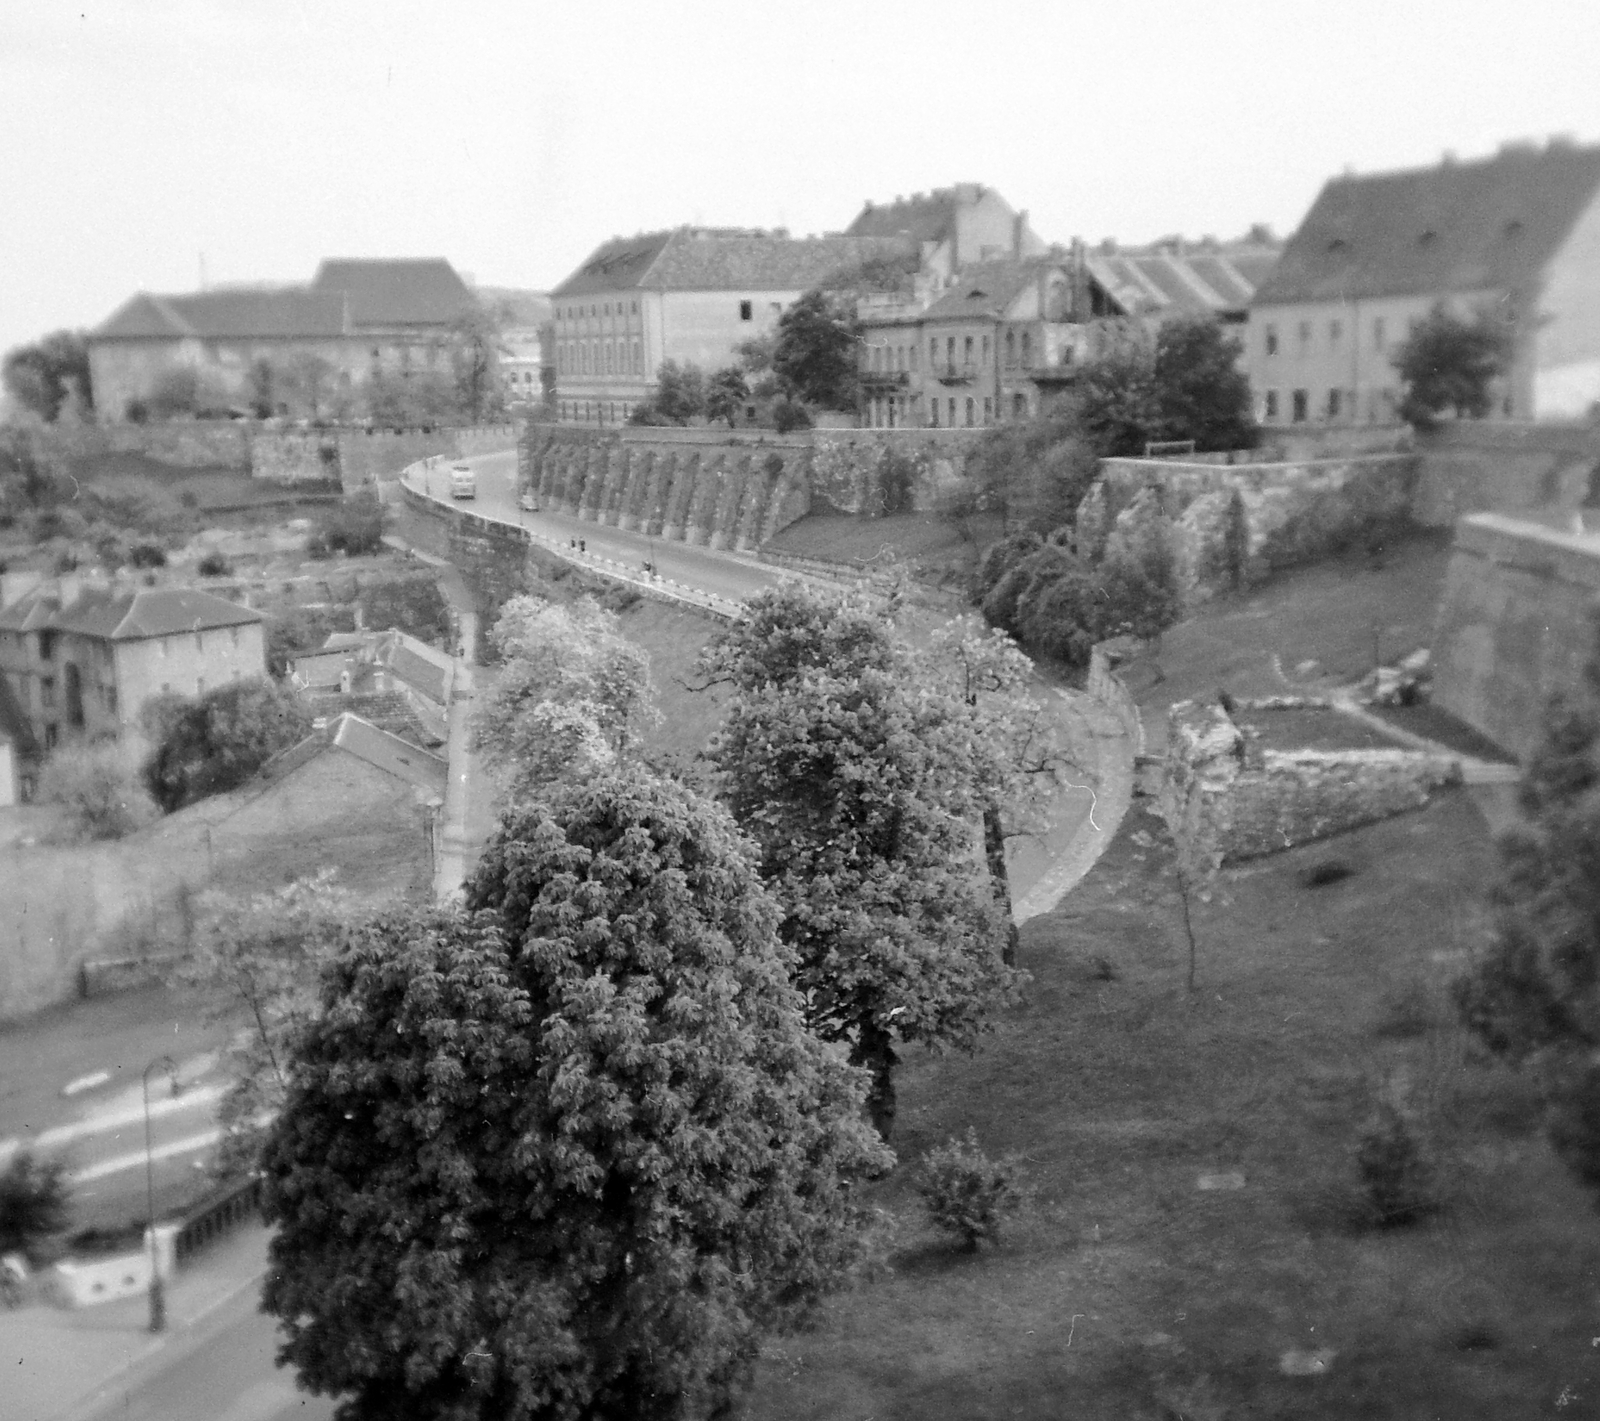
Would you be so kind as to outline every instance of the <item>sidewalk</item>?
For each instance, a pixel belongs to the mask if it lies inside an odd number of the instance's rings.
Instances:
[[[258,1285],[266,1267],[267,1228],[256,1223],[242,1225],[169,1281],[166,1288],[167,1330],[161,1334],[150,1334],[148,1299],[143,1295],[68,1311],[37,1302],[0,1314],[0,1414],[8,1421],[55,1421],[105,1399],[101,1394],[120,1376],[171,1347],[231,1299]]]

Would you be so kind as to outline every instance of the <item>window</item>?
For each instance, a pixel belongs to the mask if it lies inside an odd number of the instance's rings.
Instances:
[[[739,303],[739,313],[741,321],[751,321],[753,318],[753,303],[748,300],[744,300]]]
[[[957,410],[957,400],[953,397],[948,398],[948,423],[951,428],[956,427],[957,420],[956,416]]]
[[[964,355],[964,365],[969,367],[973,364],[974,358],[974,339],[971,335],[964,337],[963,357]]]
[[[46,708],[53,708],[55,704],[55,681],[53,677],[45,677],[40,680],[41,705]]]
[[[939,428],[939,403],[937,399],[930,400],[930,427]]]
[[[952,336],[947,338],[946,346],[947,364],[952,370],[956,364],[956,338]],[[952,411],[954,406],[953,399],[951,403]]]
[[[1373,322],[1373,345],[1376,350],[1384,350],[1386,342],[1385,321],[1383,317],[1376,317]]]
[[[1307,321],[1300,321],[1298,327],[1298,339],[1301,356],[1303,356],[1309,348],[1311,340],[1311,323]]]
[[[1007,330],[1005,341],[1005,355],[1004,360],[1007,368],[1014,368],[1016,363],[1015,332]]]
[[[1019,392],[1013,395],[1013,418],[1017,420],[1023,420],[1027,418],[1028,411],[1026,395]]]
[[[993,416],[993,403],[991,397],[985,396],[983,400],[983,423],[986,425],[992,422]]]
[[[1269,422],[1276,421],[1279,415],[1279,405],[1278,390],[1270,389],[1265,392],[1264,403],[1264,419]]]
[[[914,342],[909,348],[910,362],[909,367],[912,372],[917,372],[919,364],[919,354],[920,344]]]
[[[114,685],[108,684],[103,687],[104,699],[106,710],[113,715],[117,712],[117,692]]]
[[[981,353],[980,358],[984,365],[988,363],[990,351],[990,337],[986,334],[982,336],[981,345]]]
[[[1328,391],[1327,400],[1327,417],[1330,421],[1340,418],[1342,406],[1342,391],[1337,388],[1333,388]]]
[[[45,741],[47,750],[55,748],[58,742],[59,734],[59,730],[57,724],[51,723],[45,727]]]
[[[637,339],[633,341],[632,356],[632,372],[636,375],[641,375],[643,371],[642,352],[641,342]]]
[[[614,373],[614,347],[612,341],[605,341],[604,350],[605,373],[608,375]]]
[[[1292,422],[1305,422],[1308,417],[1308,392],[1302,388],[1292,392]]]
[[[638,314],[638,304],[636,300],[631,303],[631,314],[636,315]]]
[[[1337,346],[1341,340],[1342,334],[1342,322],[1336,319],[1329,322],[1329,342],[1331,346]]]
[[[938,361],[938,342],[937,338],[932,338],[929,343],[930,347],[930,369],[936,368]]]
[[[49,661],[53,659],[56,634],[52,631],[39,631],[38,636],[38,652],[40,660]]]
[[[1024,331],[1021,337],[1021,361],[1024,368],[1030,368],[1032,364],[1031,349],[1031,333]]]
[[[965,400],[965,423],[967,427],[973,427],[975,423],[975,401],[973,397],[969,396]]]
[[[1278,333],[1275,325],[1269,324],[1264,329],[1264,349],[1267,357],[1275,356],[1278,352]]]

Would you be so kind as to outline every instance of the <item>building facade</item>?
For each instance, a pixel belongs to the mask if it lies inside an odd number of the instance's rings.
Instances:
[[[261,614],[195,589],[92,587],[68,577],[28,591],[0,612],[0,673],[6,680],[12,703],[26,719],[35,747],[45,755],[63,742],[118,737],[137,727],[141,710],[151,699],[166,692],[191,697],[223,685],[266,676],[265,641]]]
[[[607,242],[551,294],[554,311],[551,336],[555,349],[557,418],[566,423],[619,424],[652,395],[662,363],[694,364],[706,373],[737,363],[737,348],[746,341],[771,335],[783,311],[807,290],[878,257],[903,257],[909,248],[900,238],[856,237],[791,238],[782,232],[684,227]]]
[[[1504,321],[1514,340],[1511,366],[1493,390],[1492,418],[1565,419],[1585,417],[1600,401],[1600,149],[1555,141],[1545,147],[1508,145],[1492,158],[1463,162],[1451,159],[1427,169],[1334,178],[1324,188],[1250,305],[1247,352],[1257,416],[1265,425],[1394,423],[1402,393],[1393,358],[1415,325],[1440,306],[1467,320],[1484,313]]]
[[[920,269],[937,291],[950,283],[963,268],[976,264],[1044,256],[1050,248],[1029,226],[1027,213],[1014,210],[996,190],[970,181],[877,205],[869,199],[845,232],[850,237],[905,240],[914,245]]]
[[[473,293],[444,259],[388,260],[338,259],[324,261],[308,286],[225,288],[175,295],[137,294],[90,334],[88,342],[95,403],[103,418],[120,418],[150,401],[173,371],[193,372],[201,403],[249,410],[265,395],[272,413],[319,414],[356,386],[378,374],[449,373],[451,339],[458,324],[477,309]],[[265,366],[273,377],[264,387],[260,372]]]

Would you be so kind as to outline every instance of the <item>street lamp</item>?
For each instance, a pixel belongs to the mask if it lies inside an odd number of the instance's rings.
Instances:
[[[149,1330],[154,1333],[165,1329],[165,1307],[163,1282],[161,1278],[155,1231],[153,1200],[153,1159],[151,1135],[149,1089],[151,1071],[165,1069],[170,1078],[173,1098],[179,1094],[178,1067],[172,1057],[164,1055],[147,1064],[142,1076],[147,1176],[147,1230],[149,1235],[151,1258],[151,1273],[149,1287]]]

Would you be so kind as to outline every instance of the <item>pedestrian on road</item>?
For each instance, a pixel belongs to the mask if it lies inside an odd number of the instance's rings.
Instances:
[[[586,553],[586,540],[580,538],[579,543],[579,551]]]

